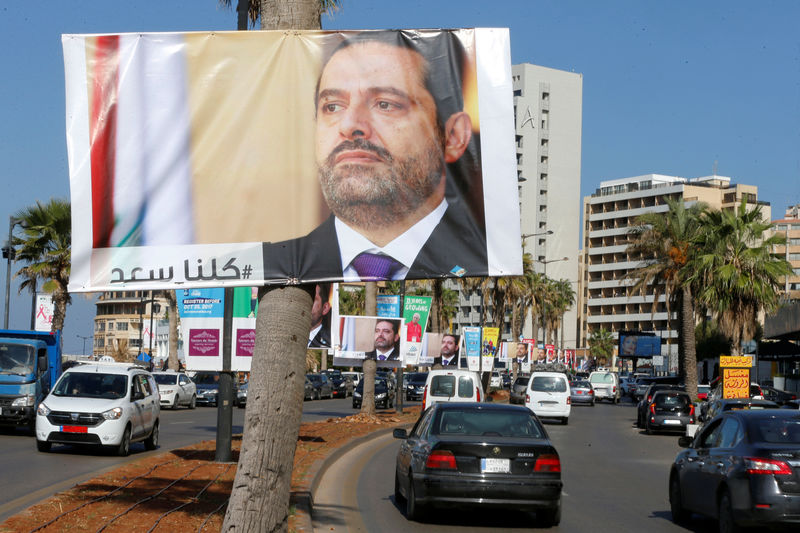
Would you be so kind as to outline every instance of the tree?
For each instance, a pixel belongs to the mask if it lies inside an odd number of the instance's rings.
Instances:
[[[52,331],[63,329],[67,306],[71,300],[67,289],[71,266],[71,226],[70,203],[62,199],[52,199],[45,205],[39,202],[16,213],[13,217],[16,221],[16,228],[22,229],[12,236],[12,244],[18,261],[23,261],[27,264],[15,274],[24,278],[20,290],[36,286],[38,280],[44,281],[42,287],[44,291],[51,293],[54,305]]]
[[[289,503],[292,467],[302,413],[305,357],[311,324],[311,310],[315,289],[314,285],[260,288],[259,293],[259,308],[248,398],[249,405],[245,415],[245,427],[237,472],[222,529],[226,531],[286,531],[288,527]],[[259,10],[254,20],[261,16],[261,29],[321,29],[321,13],[340,4],[338,0],[262,0],[251,2],[251,9]],[[230,0],[223,0],[224,4],[230,6]]]
[[[168,366],[170,369],[179,370],[178,347],[178,313],[176,292],[172,290],[163,291],[163,295],[166,299],[168,303],[169,340],[168,341]]]
[[[671,316],[671,303],[677,299],[680,303],[678,315],[680,326],[680,352],[682,371],[688,392],[693,399],[697,394],[697,366],[695,340],[695,316],[692,286],[689,282],[693,243],[699,232],[699,217],[706,209],[704,204],[698,203],[687,208],[682,199],[667,199],[668,211],[664,213],[647,213],[637,218],[636,224],[629,232],[633,239],[626,250],[632,259],[641,261],[641,266],[629,272],[626,277],[634,282],[632,289],[644,295],[651,288],[653,292],[653,313],[657,312],[660,296],[664,295],[667,316]]]
[[[767,231],[772,228],[771,224],[763,219],[760,204],[749,210],[745,199],[735,210],[705,212],[701,218],[701,230],[695,241],[700,252],[693,264],[690,280],[700,287],[698,298],[716,316],[719,329],[732,340],[732,354],[737,355],[741,353],[741,343],[756,336],[759,313],[772,311],[778,307],[783,275],[791,274],[791,266],[787,261],[771,255],[772,246],[785,242],[783,236],[776,234],[766,238]]]
[[[377,363],[374,359],[365,359],[363,363],[363,387],[362,396],[361,413],[371,416],[375,415],[375,406],[374,391]],[[376,316],[377,312],[377,282],[365,282],[365,311],[368,316]]]
[[[612,333],[604,328],[600,328],[599,330],[592,332],[588,340],[591,355],[597,359],[598,363],[606,365],[612,356],[615,343]]]
[[[561,339],[560,346],[563,350],[564,344],[564,316],[571,308],[575,303],[575,292],[570,282],[563,279],[553,283],[554,291],[554,305],[555,313],[561,333]]]

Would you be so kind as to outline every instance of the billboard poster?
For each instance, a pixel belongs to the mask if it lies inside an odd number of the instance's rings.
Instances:
[[[338,284],[324,282],[316,284],[311,314],[311,329],[309,335],[308,348],[329,350],[332,348],[331,337],[331,325],[334,316],[338,315]]]
[[[722,368],[723,376],[723,398],[750,398],[750,368]]]
[[[65,65],[67,142],[73,226],[70,291],[153,290],[274,284],[522,275],[522,260],[509,31],[503,28],[466,29],[145,33],[61,36]],[[354,126],[351,118],[362,111],[363,125]],[[362,86],[382,89],[367,93]]]
[[[418,363],[421,350],[423,333],[427,328],[427,324],[430,312],[432,298],[427,296],[410,296],[408,295],[404,297],[403,308],[403,325],[400,346],[404,364],[409,365],[417,365]]]
[[[546,360],[547,363],[552,363],[556,362],[555,345],[551,344],[545,344]]]
[[[449,333],[427,333],[424,335],[426,347],[424,348],[425,358],[420,360],[420,365],[426,364],[429,366],[437,368],[451,367],[458,368],[461,360],[466,361],[460,357],[461,351],[461,335],[457,335]]]
[[[52,328],[52,324],[54,309],[53,299],[51,294],[41,293],[37,293],[36,297],[35,326],[33,330],[43,332],[50,332]]]
[[[434,357],[434,350],[430,349],[433,347],[440,346],[437,340],[443,334],[426,332],[423,335],[423,340],[418,363],[419,366],[432,366]]]
[[[478,371],[480,367],[481,345],[481,327],[462,327],[464,342],[464,350],[466,357],[468,369],[472,371]]]
[[[400,295],[377,295],[377,315],[382,317],[395,318],[400,316]]]
[[[483,371],[491,371],[494,363],[494,358],[498,349],[499,328],[489,327],[484,327],[482,330],[482,334],[481,355],[483,359],[482,364]]]
[[[221,371],[223,367],[222,354],[225,292],[224,288],[176,290],[177,301],[183,337],[186,349],[186,369],[192,371]],[[258,295],[257,288],[245,287],[236,287],[234,291],[231,342],[231,371],[249,372],[255,344],[255,324],[257,312]]]
[[[334,330],[334,366],[363,366],[364,360],[371,359],[376,360],[378,368],[397,368],[403,363],[400,348],[401,319],[381,317],[355,316],[344,315],[339,317],[337,326]]]

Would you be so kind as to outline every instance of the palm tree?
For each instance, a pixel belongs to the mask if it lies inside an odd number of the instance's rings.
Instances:
[[[168,367],[177,371],[179,367],[178,350],[178,313],[176,291],[172,290],[162,291],[162,295],[167,299],[168,307],[169,336],[168,345]]]
[[[38,281],[44,281],[43,290],[52,294],[54,305],[52,331],[63,329],[66,309],[71,300],[67,288],[69,280],[71,263],[71,226],[70,203],[62,199],[51,199],[47,204],[39,202],[16,213],[13,217],[21,231],[12,236],[11,246],[15,248],[16,260],[23,261],[27,264],[15,274],[24,278],[20,289],[36,287]]]
[[[791,274],[791,266],[786,260],[772,256],[770,252],[773,246],[784,242],[784,237],[777,234],[764,238],[773,225],[763,220],[760,204],[749,210],[744,199],[736,210],[705,212],[701,218],[701,231],[696,240],[700,252],[695,262],[690,279],[701,287],[698,297],[702,302],[717,318],[719,329],[732,340],[732,354],[740,355],[742,341],[754,338],[758,325],[758,317],[761,312],[769,313],[778,307],[783,275]]]
[[[602,365],[606,364],[613,354],[614,342],[613,334],[604,328],[600,328],[599,330],[593,332],[589,337],[588,342],[591,355],[596,358],[597,362]]]
[[[525,276],[526,293],[521,302],[521,319],[519,327],[519,335],[521,335],[528,312],[532,317],[532,331],[537,335],[538,325],[538,317],[542,315],[546,279],[543,275],[532,270],[532,265],[531,270]]]
[[[311,325],[310,319],[315,285],[261,288],[259,292],[259,309],[256,328],[256,338],[249,389],[249,404],[245,417],[245,426],[237,472],[222,529],[226,531],[287,531],[292,465],[301,421],[307,340]],[[305,30],[321,29],[321,14],[341,4],[339,0],[261,0],[250,2],[250,9],[257,9],[261,20],[261,29],[268,30],[300,29]],[[230,0],[222,0],[223,4],[230,6]]]
[[[698,203],[687,208],[682,199],[666,199],[669,210],[665,213],[647,213],[637,218],[636,224],[630,231],[632,241],[626,250],[632,259],[641,259],[641,266],[629,272],[625,277],[634,281],[632,289],[644,295],[649,289],[653,291],[653,314],[657,309],[661,293],[665,296],[667,316],[671,317],[671,303],[676,299],[680,302],[679,317],[681,336],[680,349],[683,375],[688,392],[693,399],[697,394],[697,372],[694,331],[695,317],[692,286],[688,281],[690,274],[689,268],[693,247],[693,242],[699,231],[699,218],[706,208],[704,204]]]
[[[558,320],[558,326],[561,332],[561,338],[560,347],[564,348],[564,316],[572,307],[575,303],[575,292],[572,287],[571,283],[567,280],[562,279],[558,281],[554,282],[555,296],[555,300],[554,304],[555,314]]]

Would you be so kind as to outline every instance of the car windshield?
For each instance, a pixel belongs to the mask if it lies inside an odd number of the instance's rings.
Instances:
[[[409,378],[408,383],[418,385],[424,385],[427,379],[427,374],[423,373],[418,373],[420,374],[414,374]]]
[[[594,384],[596,383],[605,384],[614,384],[614,378],[612,374],[608,373],[602,373],[598,374],[596,373],[591,375],[589,381]]]
[[[570,386],[574,388],[590,388],[591,384],[587,381],[574,381],[570,383]]]
[[[531,413],[517,410],[509,411],[468,409],[447,409],[440,412],[437,419],[434,423],[433,433],[439,435],[501,436],[506,437],[543,438],[544,434],[541,427]]]
[[[91,373],[77,372],[68,372],[61,377],[53,391],[55,396],[72,397],[118,399],[126,396],[127,390],[127,376],[122,374]]]
[[[663,393],[655,395],[654,400],[656,407],[665,408],[683,408],[688,407],[690,403],[688,395]]]
[[[320,376],[316,375],[308,375],[307,378],[311,381],[315,383],[321,381],[321,380]]]
[[[153,374],[155,380],[158,385],[166,385],[164,386],[175,385],[177,382],[177,374]]]
[[[34,350],[32,346],[28,346],[11,344],[0,344],[0,374],[15,374],[26,375],[33,372],[34,358]]]
[[[514,382],[514,386],[519,386],[519,385],[523,386],[527,386],[529,379],[529,378],[518,377]]]
[[[752,432],[752,440],[758,442],[789,444],[800,444],[800,417],[787,418],[779,417],[759,418],[751,421],[750,425]]]
[[[559,377],[543,376],[534,376],[531,385],[531,390],[538,392],[566,392],[566,380]]]
[[[219,374],[215,373],[199,373],[194,376],[193,380],[196,384],[205,385],[219,385]]]

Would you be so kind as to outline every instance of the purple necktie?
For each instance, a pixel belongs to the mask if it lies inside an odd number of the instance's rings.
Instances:
[[[402,264],[398,262],[389,256],[380,254],[361,253],[353,260],[351,264],[358,274],[360,279],[364,281],[391,280],[398,270],[402,269]]]

